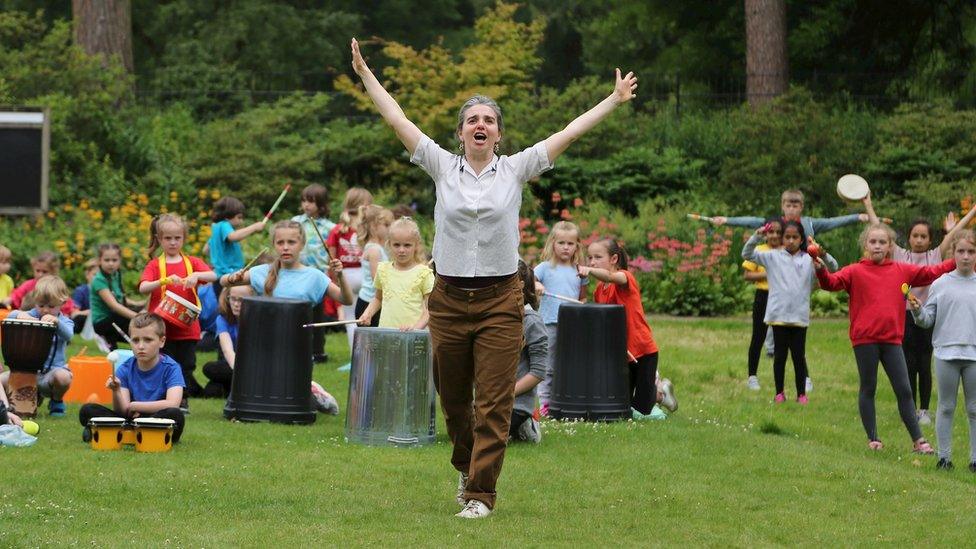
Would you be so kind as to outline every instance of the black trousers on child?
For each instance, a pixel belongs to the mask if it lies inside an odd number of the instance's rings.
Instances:
[[[370,303],[359,298],[357,298],[355,309],[356,318],[359,318],[366,310]],[[370,327],[378,327],[379,322],[380,318],[380,314],[378,313],[373,316],[371,320]]]
[[[160,351],[169,356],[180,364],[186,386],[184,396],[187,397],[196,397],[201,395],[203,390],[202,386],[198,383],[193,374],[196,368],[196,340],[168,340]]]
[[[98,404],[93,404],[89,403],[82,406],[79,413],[79,420],[83,427],[87,427],[92,417],[116,417],[125,418],[122,414],[117,413],[114,409]],[[179,441],[185,426],[185,415],[177,408],[166,408],[156,412],[148,417],[171,419],[175,422],[173,437],[174,444]]]
[[[126,333],[128,333],[129,325],[129,319],[115,313],[111,313],[111,316],[94,324],[93,326],[95,333],[103,337],[112,350],[116,350],[120,342],[125,340],[115,329],[112,325],[114,323],[120,327]]]
[[[875,398],[877,383],[878,362],[880,361],[887,375],[898,402],[899,414],[914,442],[923,436],[916,416],[903,352],[900,346],[893,344],[872,343],[855,346],[853,349],[858,368],[860,383],[858,404],[862,423],[869,440],[878,440],[876,425]]]
[[[513,440],[519,440],[519,429],[524,422],[529,420],[533,417],[524,411],[513,409],[511,418],[509,438]]]
[[[756,289],[755,294],[752,311],[752,331],[748,355],[748,375],[753,376],[757,375],[758,367],[768,327],[765,323],[764,320],[769,294],[768,290]]]
[[[219,355],[218,360],[206,363],[203,367],[202,371],[209,381],[203,390],[202,396],[206,398],[226,398],[230,393],[232,384],[233,370],[225,359]]]
[[[657,395],[656,382],[656,377],[658,361],[658,352],[638,357],[636,362],[629,363],[629,373],[631,397],[631,407],[645,415],[649,414],[656,402]]]
[[[933,381],[931,363],[933,349],[932,344],[933,328],[922,328],[916,325],[911,314],[907,314],[902,348],[904,353],[908,376],[914,402],[918,404],[918,409],[929,410]]]
[[[784,392],[785,380],[785,367],[788,354],[792,356],[793,361],[797,396],[805,394],[806,378],[808,374],[805,356],[805,344],[807,327],[797,326],[784,326],[772,325],[774,341],[774,377],[777,394]]]

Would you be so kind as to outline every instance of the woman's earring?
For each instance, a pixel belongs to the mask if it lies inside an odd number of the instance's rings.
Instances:
[[[458,143],[458,150],[463,153],[464,151],[464,146],[463,141]]]
[[[499,143],[500,142],[496,142],[494,145],[493,150],[494,148],[494,153],[498,153],[500,148]]]

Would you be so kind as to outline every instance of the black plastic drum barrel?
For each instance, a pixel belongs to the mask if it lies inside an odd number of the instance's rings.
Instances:
[[[311,305],[304,301],[263,297],[244,297],[239,324],[238,345],[231,391],[224,409],[224,417],[244,421],[262,421],[309,424],[314,422],[316,418],[311,396],[312,360],[311,330],[302,328],[302,324],[311,323]]]
[[[563,303],[559,307],[556,358],[549,404],[549,415],[556,419],[576,419],[592,421],[614,421],[631,417],[629,378],[626,347],[627,335],[626,316],[622,305],[575,304]]]

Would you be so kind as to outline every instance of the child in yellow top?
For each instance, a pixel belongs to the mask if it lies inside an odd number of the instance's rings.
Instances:
[[[755,284],[755,294],[752,312],[752,334],[748,354],[748,374],[747,385],[749,389],[759,391],[760,387],[757,375],[760,356],[765,341],[767,350],[770,355],[773,348],[770,335],[771,331],[764,322],[764,318],[769,294],[769,286],[767,281],[765,268],[750,260],[746,260],[742,264],[745,279]],[[778,248],[782,245],[782,218],[771,218],[766,221],[767,229],[765,233],[766,244],[757,246],[756,251],[762,251]]]
[[[10,249],[0,244],[0,307],[9,307],[10,301],[10,295],[14,288],[14,282],[8,273],[11,267],[12,253]]]
[[[379,263],[374,283],[376,292],[374,298],[358,320],[360,325],[368,326],[377,311],[381,311],[379,327],[396,328],[403,330],[420,330],[426,328],[429,318],[427,303],[434,284],[434,273],[426,264],[419,229],[416,223],[410,217],[403,217],[393,222],[389,229],[388,246],[393,260]]]

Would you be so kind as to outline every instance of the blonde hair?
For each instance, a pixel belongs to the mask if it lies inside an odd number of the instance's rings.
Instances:
[[[88,259],[84,264],[84,269],[86,273],[99,268],[99,263],[97,259]]]
[[[60,277],[53,275],[45,275],[39,279],[31,293],[35,304],[40,303],[49,304],[60,303],[62,304],[68,300],[70,296],[69,291],[65,283]]]
[[[389,226],[394,220],[393,213],[388,209],[378,205],[373,204],[370,204],[359,207],[358,214],[359,222],[355,230],[359,236],[359,242],[361,246],[370,241],[373,236],[375,225],[385,222]]]
[[[416,243],[413,260],[417,263],[421,264],[426,262],[426,255],[419,227],[415,221],[410,217],[401,217],[393,222],[390,227],[390,235],[397,230],[403,230],[407,231]],[[392,257],[392,250],[388,250]]]
[[[339,215],[340,222],[349,226],[354,226],[359,213],[359,208],[373,203],[373,198],[371,193],[366,189],[359,187],[353,187],[347,190],[343,203],[343,212]]]
[[[804,194],[798,189],[792,188],[794,189],[788,189],[783,192],[781,196],[781,200],[795,200],[804,203]]]
[[[12,253],[10,249],[5,246],[0,245],[0,261],[9,260],[12,258]]]
[[[265,283],[263,288],[265,296],[271,296],[277,284],[278,275],[283,263],[279,256],[271,263]],[[293,229],[298,231],[303,248],[306,241],[305,234],[301,224],[292,220],[284,220],[276,223],[271,230],[272,245],[274,245],[275,236],[278,230]]]
[[[875,223],[867,226],[860,234],[858,240],[859,245],[862,250],[866,250],[867,242],[870,233],[874,231],[881,231],[885,233],[889,241],[889,248],[885,258],[891,259],[893,255],[894,241],[896,234],[892,228],[886,224],[882,223]]]
[[[551,229],[544,246],[541,256],[541,261],[550,261],[552,265],[556,265],[556,260],[554,248],[557,232],[572,232],[576,234],[576,249],[571,259],[572,264],[577,265],[581,264],[584,258],[581,243],[579,238],[580,234],[579,228],[574,223],[567,221],[558,221]]]
[[[48,274],[55,274],[59,273],[60,263],[58,256],[53,251],[42,251],[30,259],[31,267],[35,267],[38,265],[46,265],[51,272]]]
[[[156,216],[152,221],[150,225],[150,242],[147,251],[147,256],[150,260],[154,258],[156,251],[160,248],[159,233],[159,228],[166,223],[172,223],[182,227],[184,239],[184,242],[188,237],[188,228],[186,222],[178,215],[169,213],[165,213]]]
[[[951,241],[951,251],[954,253],[956,249],[957,245],[960,241],[965,240],[974,246],[976,246],[976,233],[971,229],[963,229],[954,235]]]

